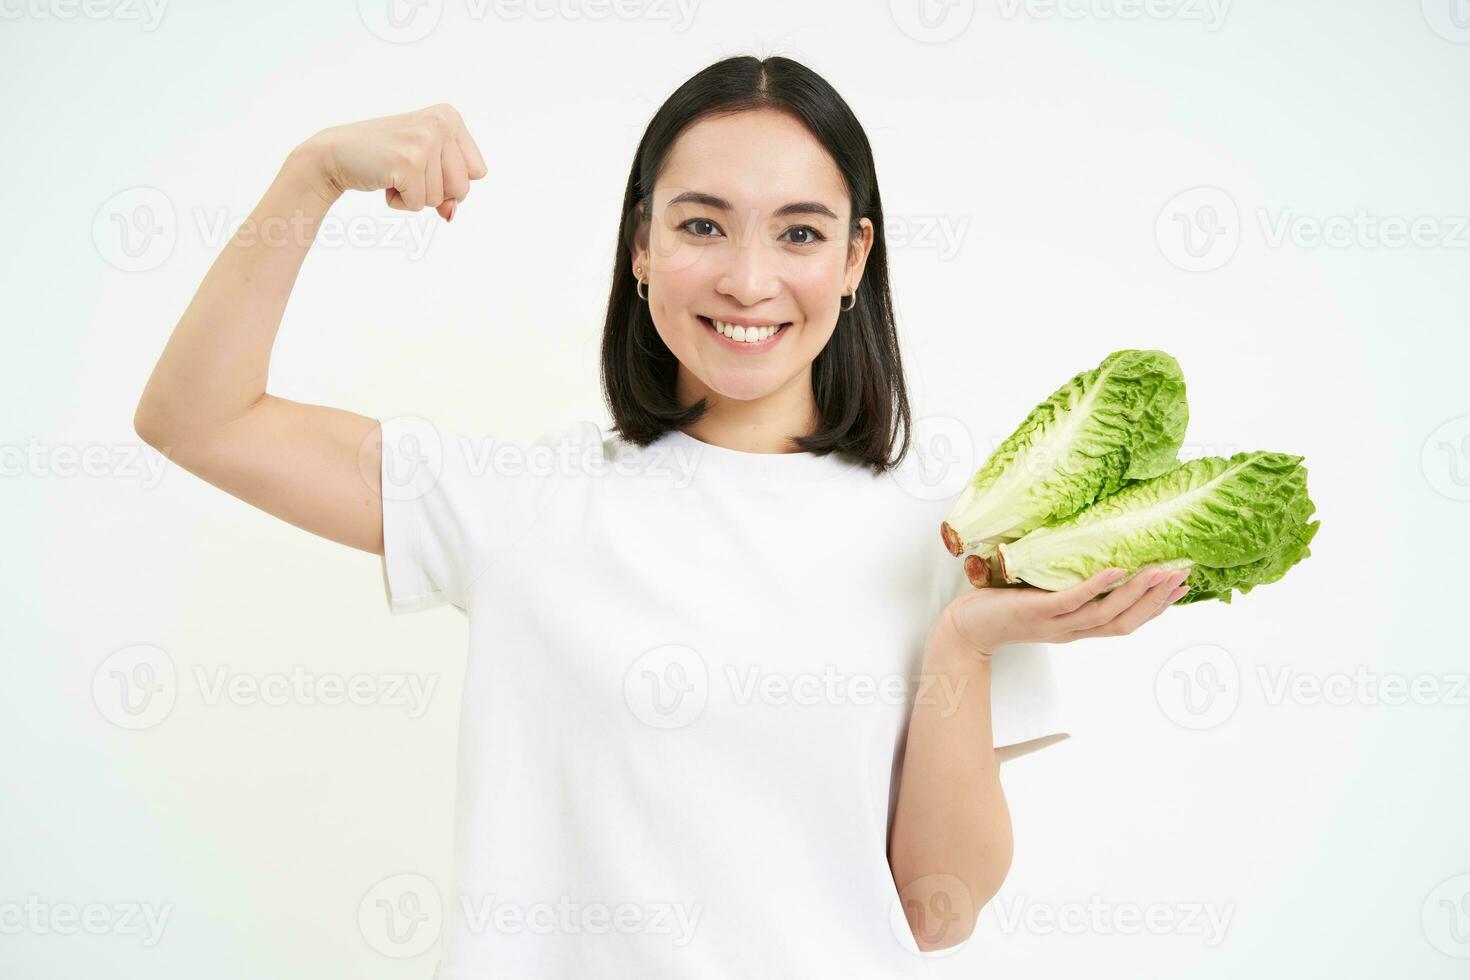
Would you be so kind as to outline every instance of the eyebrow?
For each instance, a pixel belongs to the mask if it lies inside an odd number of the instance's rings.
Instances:
[[[838,216],[827,205],[814,201],[799,201],[786,204],[776,210],[773,214],[778,217],[796,214],[815,214],[837,220]],[[670,200],[669,206],[685,203],[699,204],[727,212],[734,210],[729,202],[717,196],[697,191],[686,191]]]

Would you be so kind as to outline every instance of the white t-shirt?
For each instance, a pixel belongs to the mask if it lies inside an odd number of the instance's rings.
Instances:
[[[948,600],[970,585],[938,534],[953,499],[928,499],[911,451],[898,472],[880,475],[836,455],[749,453],[713,446],[674,430],[642,450],[586,421],[555,428],[530,445],[442,431],[419,417],[383,419],[384,585],[394,614],[452,603],[468,615],[469,647],[462,707],[454,889],[444,900],[440,980],[627,978],[631,980],[936,976],[938,954],[920,954],[907,927],[885,855],[909,715],[928,628]],[[997,650],[992,669],[993,741],[997,747],[1064,732],[1046,646],[1028,645]],[[956,692],[929,684],[927,694],[947,705]]]

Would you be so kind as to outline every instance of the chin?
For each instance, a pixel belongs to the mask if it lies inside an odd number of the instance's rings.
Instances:
[[[771,394],[780,388],[779,383],[769,378],[757,375],[743,377],[733,376],[723,376],[709,379],[704,383],[710,391],[722,398],[743,401],[754,401]]]

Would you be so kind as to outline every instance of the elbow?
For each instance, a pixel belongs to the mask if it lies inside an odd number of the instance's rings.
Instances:
[[[142,402],[140,402],[134,413],[132,424],[135,434],[145,443],[151,446],[156,444],[156,430],[152,417],[145,413]]]
[[[147,408],[146,402],[140,402],[133,415],[133,430],[141,441],[153,448],[162,451],[161,447],[168,444],[168,430],[163,420],[158,413]]]
[[[145,443],[155,447],[160,440],[162,425],[162,414],[151,377],[141,394],[135,407],[133,418],[133,428],[136,435]]]
[[[998,881],[994,888],[944,872],[918,877],[900,892],[902,908],[915,944],[922,953],[934,952],[954,947],[966,942],[974,932],[981,911],[998,891]]]
[[[1013,852],[1008,840],[991,852],[984,867],[975,868],[968,874],[933,873],[911,878],[898,895],[915,944],[922,953],[935,952],[961,945],[972,936],[983,908],[995,897],[1008,874],[1012,862]]]
[[[135,407],[133,418],[133,428],[136,435],[146,444],[161,451],[161,447],[168,445],[177,427],[173,424],[181,416],[171,410],[167,402],[151,388],[146,388]]]
[[[966,923],[962,922],[938,935],[930,936],[916,930],[914,932],[914,940],[919,950],[924,953],[936,952],[954,947],[962,944],[969,939],[973,932],[975,920],[971,919]],[[910,925],[912,930],[913,924],[911,920]]]

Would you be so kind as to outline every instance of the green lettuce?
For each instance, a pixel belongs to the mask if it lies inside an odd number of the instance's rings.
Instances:
[[[1183,374],[1174,358],[1160,350],[1127,350],[1110,353],[1097,368],[1075,375],[1035,409],[995,451],[962,492],[940,529],[944,542],[952,556],[974,551],[989,559],[991,545],[1013,541],[1040,526],[1071,516],[1130,483],[1158,476],[1175,465],[1188,420]]]
[[[1321,522],[1312,519],[1315,507],[1308,494],[1303,456],[1257,451],[1183,462],[1163,475],[1129,484],[1067,519],[1039,527],[1011,542],[997,545],[994,559],[967,558],[967,571],[978,586],[976,562],[988,566],[979,574],[1009,583],[1022,582],[1052,591],[1068,588],[1109,567],[1125,567],[1135,574],[1144,568],[1189,568],[1188,590],[1178,604],[1217,598],[1229,604],[1233,592],[1246,593],[1253,587],[1279,580],[1289,568],[1311,554],[1308,546]]]

